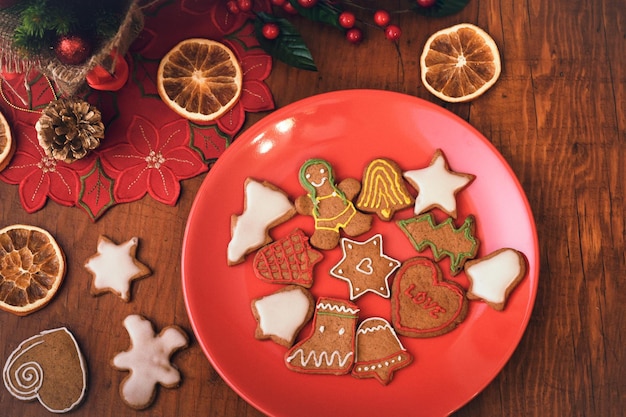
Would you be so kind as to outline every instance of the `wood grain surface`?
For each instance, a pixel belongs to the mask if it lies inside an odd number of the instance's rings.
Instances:
[[[276,61],[268,82],[278,108],[314,94],[344,89],[365,88],[397,91],[429,100],[459,115],[487,137],[508,161],[524,188],[535,216],[539,236],[541,267],[536,303],[528,328],[513,356],[493,382],[454,415],[459,416],[622,416],[626,407],[626,266],[624,213],[626,209],[626,6],[623,0],[470,0],[468,6],[456,15],[443,18],[426,18],[407,13],[394,16],[404,32],[396,47],[373,28],[368,29],[365,41],[359,47],[347,43],[339,32],[293,17],[318,64],[319,72],[300,71]],[[94,224],[80,209],[63,207],[51,201],[37,213],[27,214],[20,204],[17,186],[0,183],[0,227],[19,222],[48,228],[68,254],[67,279],[51,305],[25,318],[0,311],[0,358],[3,362],[21,341],[45,329],[68,325],[77,338],[89,364],[89,387],[83,404],[69,415],[80,416],[255,416],[262,415],[226,385],[207,361],[194,337],[184,304],[181,282],[181,244],[189,209],[206,174],[183,182],[180,201],[172,208],[147,197],[134,203],[116,205]],[[492,35],[500,49],[503,66],[502,76],[492,89],[471,103],[450,105],[432,97],[420,83],[419,56],[426,38],[436,30],[461,22],[475,23]],[[171,360],[183,373],[182,385],[176,389],[159,389],[153,405],[145,411],[136,412],[122,403],[117,388],[126,374],[112,369],[110,362],[115,353],[126,349],[130,341],[121,321],[134,312],[150,318],[157,329],[170,324],[180,325],[192,339],[189,348],[176,353]],[[90,296],[90,276],[82,264],[95,252],[97,239],[102,233],[118,243],[137,235],[140,239],[138,258],[156,271],[151,277],[132,284],[132,303],[122,303],[115,295]],[[39,403],[18,401],[0,387],[0,414],[9,417],[26,417],[47,415]],[[406,4],[399,1],[371,2],[394,9]],[[248,114],[247,128],[266,114]]]

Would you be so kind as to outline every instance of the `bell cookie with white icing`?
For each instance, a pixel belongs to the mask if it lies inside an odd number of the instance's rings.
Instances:
[[[465,272],[470,284],[467,294],[468,299],[473,300],[481,300],[496,310],[500,311],[504,309],[509,296],[526,275],[527,263],[525,256],[520,252],[514,249],[508,248],[503,248],[493,252],[482,258],[470,261],[465,264]]]
[[[391,382],[394,372],[407,366],[412,363],[413,357],[404,347],[390,323],[382,317],[372,317],[361,322],[356,332],[356,361],[352,370],[352,376],[360,379],[373,378],[379,381],[383,386]]]
[[[291,347],[300,331],[310,320],[314,312],[315,301],[308,290],[298,285],[289,285],[271,294],[253,300],[251,306],[254,317],[257,322],[255,333],[255,338],[261,340],[269,339],[282,346]]]
[[[383,221],[390,221],[397,211],[404,209],[413,205],[414,199],[410,194],[405,185],[403,178],[402,170],[396,162],[386,158],[378,158],[371,161],[366,167],[363,174],[362,185],[362,189],[356,202],[356,205],[359,210],[369,213],[374,213]]]
[[[349,301],[325,297],[321,297],[317,302],[310,334],[287,351],[284,357],[287,368],[297,372],[315,374],[346,375],[350,372],[354,363],[355,331],[360,309],[354,304]]]
[[[171,364],[170,359],[173,353],[188,346],[188,338],[186,334],[180,327],[173,325],[163,328],[160,333],[156,336],[150,321],[139,315],[128,315],[123,322],[130,338],[130,346],[128,350],[116,354],[112,361],[112,365],[115,369],[123,371],[130,371],[127,377],[122,381],[119,391],[124,403],[135,409],[144,409],[151,405],[156,395],[157,384],[169,388],[174,388],[179,385],[181,377],[179,371]]]
[[[82,401],[86,390],[87,382],[87,366],[77,342],[72,333],[65,327],[44,331],[22,342],[9,356],[3,370],[4,384],[11,395],[18,399],[28,401],[36,399],[49,411],[53,413],[64,413],[75,409]]]
[[[107,292],[112,292],[121,298],[126,302],[130,302],[130,285],[132,281],[149,276],[151,274],[151,270],[137,259],[136,253],[139,240],[136,236],[123,243],[118,245],[105,236],[101,235],[98,240],[97,249],[97,253],[88,258],[84,265],[87,270],[92,274],[93,278],[91,289],[91,293],[95,296]]]
[[[251,178],[247,178],[244,184],[244,208],[242,214],[231,216],[231,238],[227,248],[227,265],[233,265],[243,262],[246,255],[273,241],[269,234],[270,229],[288,220],[296,214],[294,206],[285,192],[267,181],[260,182]]]

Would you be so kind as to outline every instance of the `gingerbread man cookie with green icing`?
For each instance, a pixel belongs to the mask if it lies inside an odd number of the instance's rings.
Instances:
[[[361,185],[358,180],[350,178],[345,179],[338,184],[335,183],[334,174],[330,163],[321,159],[310,159],[303,164],[300,170],[299,181],[308,194],[297,198],[295,202],[296,209],[300,214],[312,216],[315,222],[315,230],[310,239],[311,245],[319,249],[329,250],[335,248],[339,242],[341,229],[347,235],[352,237],[360,235],[369,231],[372,225],[372,219],[371,215],[359,212],[354,205],[353,201],[360,191]]]

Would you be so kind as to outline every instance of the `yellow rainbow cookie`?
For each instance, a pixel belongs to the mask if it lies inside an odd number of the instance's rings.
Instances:
[[[403,180],[402,169],[392,160],[384,158],[378,158],[371,161],[367,166],[364,171],[362,182],[362,190],[356,203],[357,208],[365,212],[377,214],[380,219],[384,221],[390,221],[394,215],[396,211],[412,206],[415,201],[408,191]]]

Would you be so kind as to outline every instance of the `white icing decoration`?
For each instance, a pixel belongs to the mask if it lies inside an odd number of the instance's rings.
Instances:
[[[266,241],[266,230],[268,226],[294,209],[294,207],[285,194],[280,191],[264,186],[262,183],[252,180],[246,182],[245,193],[246,209],[237,219],[232,231],[232,238],[228,245],[227,256],[229,262],[235,263],[241,260],[247,252],[263,245]]]
[[[512,249],[505,249],[494,256],[477,261],[466,268],[466,273],[472,280],[471,293],[483,300],[497,304],[504,303],[507,290],[512,283],[516,281],[522,271],[522,255]]]
[[[322,333],[324,333],[325,329],[325,326],[321,325],[319,328],[319,332]]]
[[[414,213],[419,214],[434,206],[439,207],[449,215],[456,218],[456,199],[455,194],[470,182],[472,178],[465,176],[468,174],[460,174],[453,172],[446,168],[446,161],[443,153],[440,153],[434,161],[426,168],[408,171],[403,174],[405,178],[415,186],[419,191],[415,200]]]
[[[291,290],[280,291],[255,301],[255,306],[259,319],[259,325],[264,335],[274,335],[281,339],[289,341],[293,339],[297,331],[302,325],[306,319],[310,306],[310,299],[299,289],[295,288]]]
[[[341,354],[337,349],[330,354],[326,350],[318,354],[315,350],[311,350],[306,356],[304,349],[300,348],[294,351],[290,356],[286,358],[286,361],[290,363],[299,355],[300,357],[300,365],[304,367],[308,366],[309,362],[313,361],[315,367],[319,368],[324,362],[327,367],[333,366],[336,359],[339,367],[343,367],[353,355],[353,352],[348,352],[342,359]]]
[[[387,299],[390,295],[389,284],[389,278],[393,273],[401,264],[399,261],[388,256],[383,253],[382,234],[376,234],[363,243],[345,238],[341,238],[342,254],[342,259],[331,269],[330,274],[335,277],[347,282],[350,287],[350,300],[353,300],[368,292],[372,292]],[[347,271],[342,267],[344,262],[348,259],[350,251],[355,250],[356,247],[366,247],[370,245],[376,249],[376,257],[387,260],[389,269],[388,273],[382,278],[384,285],[378,288],[367,288],[362,292],[361,288],[355,286],[349,276],[350,272],[366,275],[370,275],[375,274],[373,257],[366,256],[359,261],[353,271]]]
[[[70,411],[82,401],[86,390],[87,378],[87,369],[85,360],[72,333],[66,327],[43,331],[25,340],[14,350],[8,358],[3,369],[3,377],[6,388],[15,398],[26,401],[36,399],[49,411],[53,413],[64,413]],[[13,370],[13,366],[24,355],[30,355],[30,351],[35,348],[39,349],[42,344],[52,343],[45,339],[56,332],[62,332],[72,343],[75,352],[64,351],[59,353],[65,355],[76,354],[81,372],[81,389],[77,398],[69,398],[73,401],[62,409],[55,408],[47,403],[47,398],[42,398],[40,392],[46,377],[45,371],[41,364],[32,360],[21,364],[17,369]],[[49,349],[48,353],[53,354],[55,349],[67,347],[62,345],[51,344],[50,347],[43,347]],[[65,389],[62,383],[52,380],[48,385],[57,384],[59,390]]]
[[[339,329],[338,334],[341,336],[345,334],[345,327],[344,329],[343,327]]]
[[[130,296],[130,282],[135,279],[143,277],[150,273],[148,268],[144,265],[139,263],[132,255],[134,249],[138,243],[138,238],[134,237],[129,240],[121,244],[117,245],[107,239],[101,238],[98,243],[97,250],[97,254],[92,257],[86,262],[85,267],[94,274],[93,287],[99,290],[106,290],[110,289],[117,293],[123,300],[128,301]]]
[[[130,374],[122,383],[121,393],[126,402],[138,408],[142,408],[148,405],[152,399],[157,383],[171,388],[180,382],[180,372],[170,364],[170,357],[173,352],[187,345],[187,338],[181,331],[174,327],[169,327],[156,336],[150,322],[139,315],[128,315],[124,321],[124,325],[130,337],[131,343],[131,348],[124,352],[118,353],[113,359],[113,365],[120,370],[131,370]]]
[[[352,315],[356,314],[361,310],[357,308],[352,308],[342,305],[335,304],[331,303],[322,303],[324,302],[320,303],[315,307],[319,310],[325,310],[334,311],[338,313],[345,313],[352,314]]]

